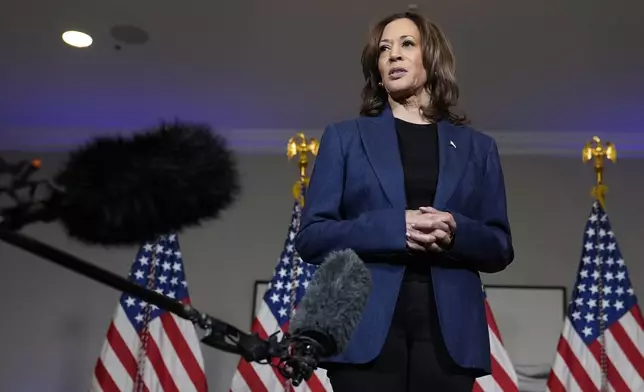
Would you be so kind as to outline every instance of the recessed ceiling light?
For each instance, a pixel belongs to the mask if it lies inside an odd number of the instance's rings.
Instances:
[[[82,32],[76,31],[67,31],[62,34],[62,38],[64,42],[71,46],[79,48],[84,48],[90,46],[94,40],[87,34]]]

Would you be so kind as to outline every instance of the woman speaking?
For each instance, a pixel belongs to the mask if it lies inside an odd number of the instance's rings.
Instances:
[[[390,15],[376,25],[362,54],[362,67],[365,79],[359,117],[330,125],[324,131],[308,189],[299,232],[296,238],[296,248],[305,263],[321,264],[330,251],[350,248],[360,255],[371,272],[373,287],[363,315],[346,350],[336,357],[326,358],[324,364],[335,392],[370,392],[471,391],[476,377],[491,373],[489,339],[480,272],[500,272],[513,261],[514,255],[507,213],[504,180],[496,144],[493,139],[467,126],[465,118],[452,113],[458,98],[453,52],[443,33],[434,23],[415,13]]]

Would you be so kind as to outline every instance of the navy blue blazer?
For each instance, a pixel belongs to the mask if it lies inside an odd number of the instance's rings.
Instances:
[[[305,263],[320,264],[330,251],[351,248],[364,260],[371,273],[373,286],[363,315],[346,350],[336,357],[328,358],[329,362],[364,363],[375,358],[381,350],[387,334],[405,269],[404,265],[382,262],[384,258],[407,253],[405,212],[406,204],[403,170],[400,157],[394,119],[389,107],[378,117],[362,117],[329,125],[323,134],[307,192],[299,230],[295,240],[295,247]],[[432,262],[432,275],[440,326],[448,350],[455,362],[461,366],[491,372],[489,339],[482,287],[479,271],[491,273],[503,270],[513,261],[514,254],[506,208],[506,195],[503,175],[496,143],[491,137],[465,126],[455,126],[445,120],[438,123],[439,143],[439,176],[433,208],[452,213],[457,225],[453,246],[448,252],[428,255],[428,262]]]

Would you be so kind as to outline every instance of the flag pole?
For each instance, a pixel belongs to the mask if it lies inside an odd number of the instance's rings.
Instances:
[[[600,203],[601,207],[605,209],[605,196],[608,191],[608,187],[604,184],[603,180],[604,160],[607,159],[615,163],[617,158],[617,154],[616,149],[613,143],[607,141],[602,147],[601,139],[595,135],[590,142],[586,143],[582,151],[582,161],[586,163],[592,160],[596,177],[596,182],[591,191],[591,196],[597,200]]]
[[[596,182],[591,191],[591,195],[600,205],[603,210],[605,210],[605,197],[608,191],[608,187],[604,183],[604,178],[603,174],[604,166],[604,161],[607,159],[615,163],[617,158],[617,153],[614,144],[610,142],[605,142],[603,146],[601,140],[598,136],[594,136],[591,141],[587,142],[582,151],[582,161],[586,163],[592,160],[596,178]],[[600,331],[599,338],[600,346],[601,392],[607,391],[607,360],[605,342],[606,318],[603,305],[604,299],[604,279],[600,259],[595,264],[595,268],[598,279],[598,293],[599,297],[598,316]],[[600,249],[601,243],[601,237],[599,234],[601,224],[600,219],[596,219],[595,223],[596,227],[596,249]]]
[[[299,211],[296,227],[299,231],[299,214],[305,203],[305,191],[309,183],[309,178],[307,174],[307,170],[309,166],[309,154],[317,156],[319,145],[318,140],[312,137],[307,140],[306,136],[302,131],[287,140],[287,157],[289,161],[298,156],[299,177],[292,188],[292,194],[297,203]],[[290,305],[290,315],[292,316],[295,310],[295,306],[297,299],[297,283],[298,279],[297,270],[297,266],[299,258],[295,249],[291,264],[291,282]],[[286,380],[285,392],[291,392],[293,389],[291,385],[290,380]]]

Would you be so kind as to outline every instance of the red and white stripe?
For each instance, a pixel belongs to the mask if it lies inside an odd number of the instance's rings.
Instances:
[[[605,331],[606,375],[608,390],[617,392],[628,391],[644,391],[644,321],[639,308],[636,304],[624,316]],[[549,377],[547,385],[550,392],[575,391],[589,392],[600,391],[602,378],[601,367],[601,349],[599,339],[587,346],[573,327],[570,321],[566,318],[557,349],[557,353]]]
[[[148,348],[143,371],[144,386],[142,391],[157,392],[204,392],[208,391],[200,343],[193,324],[170,313],[165,313],[150,322],[148,330]],[[142,341],[121,306],[119,305],[108,329],[107,335],[93,374],[90,392],[130,392],[135,391],[134,385],[137,373],[137,361]]]
[[[332,388],[329,380],[326,375],[326,370],[322,369],[318,369],[310,379],[296,387],[291,386],[284,377],[273,366],[254,363],[249,363],[240,358],[240,360],[231,383],[230,392],[331,392]],[[288,324],[281,328],[268,307],[263,301],[253,323],[252,331],[257,333],[261,338],[265,339],[277,330],[281,333],[288,329]]]
[[[490,306],[486,298],[485,304],[491,351],[492,374],[484,377],[478,378],[473,390],[475,392],[489,391],[506,392],[518,392],[518,379],[514,367],[504,346],[493,314]]]

